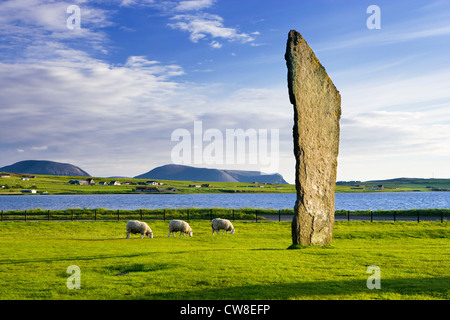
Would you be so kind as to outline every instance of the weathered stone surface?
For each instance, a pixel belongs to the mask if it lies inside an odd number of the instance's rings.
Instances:
[[[288,71],[288,84],[290,100],[294,107],[294,125],[293,129],[294,147],[294,152],[296,160],[296,184],[297,198],[294,210],[295,215],[292,222],[292,237],[294,245],[327,245],[331,244],[334,223],[335,201],[335,189],[340,128],[339,123],[341,112],[341,100],[339,92],[336,88],[323,67],[303,37],[296,30],[290,30],[285,57]]]

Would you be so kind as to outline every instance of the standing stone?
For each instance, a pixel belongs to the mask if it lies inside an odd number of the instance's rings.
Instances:
[[[292,235],[293,245],[331,245],[334,221],[335,205],[335,190],[340,127],[339,122],[341,114],[341,99],[338,91],[312,50],[302,36],[296,30],[290,30],[285,57],[288,71],[288,84],[290,100],[294,107],[294,125],[293,129],[294,147],[294,152],[296,160],[296,187],[297,197],[292,224]]]

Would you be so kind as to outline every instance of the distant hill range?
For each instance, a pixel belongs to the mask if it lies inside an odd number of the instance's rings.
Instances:
[[[26,161],[21,161],[8,166],[2,167],[0,168],[0,172],[16,173],[29,174],[46,175],[69,176],[91,176],[87,172],[78,167],[71,164],[42,160],[24,160]]]
[[[169,165],[160,166],[144,174],[133,177],[140,179],[155,179],[166,180],[189,181],[221,182],[241,182],[250,183],[254,182],[263,183],[286,184],[287,183],[280,174],[266,174],[256,171],[230,170],[199,168],[182,165],[169,164]]]

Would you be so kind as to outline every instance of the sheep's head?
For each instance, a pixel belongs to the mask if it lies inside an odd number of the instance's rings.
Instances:
[[[145,235],[149,237],[151,240],[153,237],[153,232],[149,231],[147,231]]]
[[[235,233],[235,229],[233,228],[232,227],[231,234],[234,234]]]
[[[191,228],[189,228],[189,236],[192,237],[193,236],[193,232]]]

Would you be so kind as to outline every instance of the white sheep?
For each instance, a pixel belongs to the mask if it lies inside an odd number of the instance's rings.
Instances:
[[[136,220],[131,220],[126,223],[127,237],[125,238],[129,239],[130,237],[130,233],[135,234],[140,233],[141,235],[141,240],[144,236],[148,236],[151,240],[153,237],[153,233],[151,229],[145,222],[141,222]]]
[[[184,221],[180,220],[171,220],[169,224],[169,233],[168,237],[170,237],[171,232],[172,234],[175,238],[175,232],[181,231],[180,232],[180,237],[182,233],[183,233],[185,237],[186,233],[191,237],[193,236],[193,232],[192,229],[188,223]]]
[[[230,221],[226,219],[216,218],[211,221],[211,224],[213,232],[213,236],[215,231],[219,236],[219,230],[223,230],[223,232],[222,234],[230,232],[232,234],[234,234],[235,230],[233,225]]]

